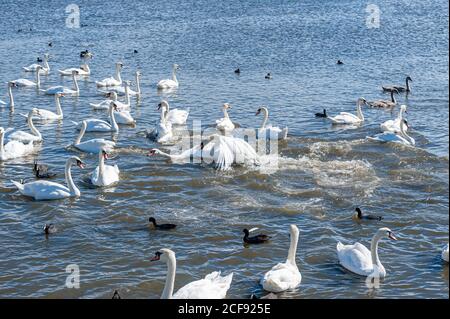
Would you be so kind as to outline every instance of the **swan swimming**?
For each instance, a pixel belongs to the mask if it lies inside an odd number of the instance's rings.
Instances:
[[[187,119],[189,115],[190,109],[186,110],[172,109],[171,111],[169,104],[166,100],[162,100],[158,106],[158,108],[163,106],[161,105],[164,105],[167,109],[168,113],[167,114],[167,121],[171,123],[173,125],[182,125],[186,124]]]
[[[405,105],[401,105],[400,110],[398,116],[395,120],[388,120],[381,124],[380,125],[382,132],[390,132],[395,133],[400,132],[400,123],[404,121],[403,116],[404,113],[407,113],[407,106]],[[408,126],[406,124],[404,128],[405,132],[408,130]]]
[[[406,127],[405,120],[400,121],[400,131],[398,132],[386,132],[378,134],[373,137],[368,137],[366,138],[373,141],[386,142],[390,142],[399,143],[408,146],[415,146],[415,140],[406,133],[405,128]]]
[[[399,93],[398,90],[394,89],[395,90],[390,91],[391,96],[391,100],[380,100],[370,101],[366,103],[371,107],[386,108],[392,108],[396,106],[397,102],[394,95]]]
[[[175,64],[173,65],[172,74],[172,79],[168,79],[160,80],[157,84],[157,88],[160,89],[171,89],[178,88],[179,84],[176,75],[176,71],[180,69],[179,65]]]
[[[79,168],[83,169],[85,165],[78,157],[72,156],[66,161],[65,170],[65,178],[67,187],[57,183],[49,181],[45,181],[41,180],[23,184],[15,181],[11,181],[17,188],[22,195],[33,198],[38,201],[43,200],[54,200],[66,198],[71,197],[78,197],[81,195],[79,190],[73,181],[71,173],[71,167],[76,164]]]
[[[98,119],[88,119],[84,121],[87,123],[86,132],[119,132],[119,128],[115,119],[114,111],[116,111],[116,107],[114,103],[110,103],[109,109],[109,113],[110,123],[106,121]],[[80,131],[83,124],[72,121],[72,122],[76,127]]]
[[[160,299],[224,299],[231,285],[233,277],[233,273],[226,276],[222,277],[220,272],[214,272],[208,275],[203,279],[192,282],[179,289],[175,294],[173,294],[176,272],[176,258],[175,254],[172,250],[164,248],[154,254],[156,255],[150,261],[161,261],[166,262],[168,269],[168,273],[166,279],[165,286]]]
[[[103,150],[110,152],[115,147],[116,143],[112,141],[107,140],[98,138],[89,140],[84,142],[80,142],[86,131],[87,125],[87,121],[82,121],[80,132],[73,144],[74,147],[81,151],[88,153],[97,153]]]
[[[363,122],[364,122],[364,118],[363,114],[361,110],[361,106],[367,102],[364,98],[359,98],[357,102],[357,115],[352,114],[347,112],[341,112],[340,114],[333,117],[328,116],[327,118],[334,124],[359,124]]]
[[[274,127],[270,125],[267,126],[268,116],[269,118],[269,112],[267,107],[261,106],[257,111],[255,115],[256,116],[262,113],[264,114],[264,118],[260,128],[259,128],[258,132],[258,136],[259,136],[263,135],[268,137],[267,138],[274,136],[276,136],[278,140],[283,140],[287,139],[288,129],[286,126],[283,130],[278,127]]]
[[[379,260],[378,251],[378,242],[383,238],[388,238],[396,241],[397,239],[390,229],[385,227],[379,229],[372,238],[370,251],[363,245],[357,242],[353,245],[344,245],[339,241],[337,245],[337,252],[339,261],[342,266],[352,272],[362,276],[367,276],[376,275],[376,271],[381,278],[386,277],[386,270]]]
[[[40,132],[38,131],[34,125],[33,120],[33,116],[35,115],[39,116],[40,114],[39,110],[36,108],[32,108],[34,109],[30,110],[27,116],[27,123],[32,133],[32,134],[22,131],[15,131],[8,134],[7,138],[11,141],[13,140],[25,143],[34,142],[41,142],[42,140],[42,136]]]
[[[265,274],[261,281],[261,285],[263,286],[264,290],[275,293],[279,293],[287,290],[294,289],[300,286],[302,278],[300,271],[298,269],[296,262],[296,254],[299,236],[299,231],[297,226],[291,224],[290,229],[290,246],[287,259],[285,263],[280,263],[275,266],[269,271]]]
[[[78,71],[74,70],[72,72],[72,77],[74,84],[74,89],[71,89],[67,87],[63,86],[55,86],[45,89],[39,90],[42,92],[47,95],[54,95],[58,93],[62,93],[66,95],[79,95],[79,91],[80,92],[76,76],[78,75]]]
[[[173,138],[172,125],[172,123],[167,120],[168,109],[166,104],[159,103],[158,106],[158,110],[160,110],[160,120],[157,127],[151,131],[148,135],[148,137],[152,139],[157,141],[159,143],[163,144],[172,142]]]
[[[383,91],[387,92],[391,92],[396,90],[398,92],[407,92],[407,93],[411,92],[410,82],[412,82],[412,78],[409,76],[407,76],[406,79],[406,86],[396,85],[382,86]]]
[[[82,76],[88,76],[92,73],[88,64],[83,64],[79,67],[81,68],[71,68],[63,70],[58,70],[59,74],[62,76],[71,76],[75,70],[77,73],[77,75]]]
[[[105,165],[105,160],[108,160],[108,154],[105,149],[102,148],[99,153],[99,164],[95,170],[91,174],[90,180],[93,185],[101,187],[109,186],[119,181],[119,175],[120,171],[117,165],[112,166],[108,165]]]
[[[56,111],[56,113],[53,112],[45,109],[38,109],[39,115],[38,114],[38,119],[47,120],[59,120],[63,119],[63,113],[60,102],[60,98],[65,96],[64,95],[63,93],[58,93],[54,95],[55,99]]]
[[[31,81],[27,79],[21,78],[16,80],[10,81],[9,82],[14,84],[15,86],[22,87],[35,87],[39,88],[40,86],[40,72],[37,71],[39,71],[43,68],[39,64],[36,68],[36,73],[35,78],[36,76],[36,82]]]
[[[106,78],[100,81],[96,81],[96,83],[97,87],[101,87],[118,86],[122,85],[121,72],[123,65],[121,62],[117,62],[116,65],[116,72],[114,77],[112,77]]]
[[[111,103],[116,110],[118,110],[118,111],[114,111],[114,117],[116,121],[118,124],[129,125],[134,125],[136,124],[136,120],[134,119],[129,111],[121,110],[120,111],[118,109],[117,102],[113,101]]]
[[[131,96],[141,96],[140,79],[141,75],[140,71],[136,71],[135,76],[136,87],[136,91],[135,91],[130,88],[131,84],[131,82],[129,81],[125,81],[125,83],[128,83],[128,93],[125,86],[121,86],[108,88],[108,91],[103,93],[111,92],[115,92],[117,95],[121,96],[125,96],[128,94]]]
[[[230,132],[234,130],[235,126],[230,119],[228,113],[228,109],[230,109],[232,108],[230,104],[226,103],[224,103],[222,108],[224,116],[224,117],[218,120],[216,120],[216,127],[219,131],[224,132]]]
[[[0,127],[0,161],[4,161],[21,157],[25,156],[33,152],[34,150],[33,142],[31,140],[29,143],[25,144],[21,142],[13,140],[4,145],[4,139],[5,131],[3,127]]]
[[[40,73],[46,75],[48,75],[50,71],[50,67],[48,61],[50,57],[51,56],[47,53],[48,54],[44,54],[44,58],[43,60],[44,66],[35,63],[23,68],[24,71],[27,72],[36,72],[39,70]]]

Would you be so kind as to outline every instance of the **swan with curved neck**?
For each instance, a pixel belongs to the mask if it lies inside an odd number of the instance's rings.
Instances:
[[[227,276],[222,277],[219,272],[214,272],[208,275],[203,279],[192,282],[179,289],[175,294],[173,294],[175,282],[176,270],[176,258],[175,254],[172,250],[164,248],[154,254],[156,255],[150,261],[161,261],[166,262],[168,268],[168,272],[163,292],[162,291],[161,299],[224,299],[230,287],[233,276],[233,272]]]
[[[288,129],[286,126],[283,130],[278,127],[274,127],[270,125],[270,126],[266,127],[268,121],[269,115],[268,107],[262,106],[257,111],[255,115],[260,115],[258,114],[263,113],[264,116],[263,121],[259,130],[258,131],[258,138],[262,135],[264,135],[268,138],[272,138],[272,136],[277,136],[275,137],[279,140],[287,139]]]
[[[390,102],[389,100],[379,100],[367,102],[367,106],[368,105],[372,107],[383,108],[392,108],[396,106],[397,102],[394,94],[398,94],[399,93],[397,89],[390,91],[391,98]]]
[[[159,103],[158,106],[158,110],[160,110],[160,120],[158,125],[155,131],[156,131],[155,136],[154,136],[158,143],[166,143],[171,142],[173,138],[172,125],[167,119],[169,118],[167,116],[168,112],[167,105]]]
[[[39,71],[42,74],[49,74],[50,68],[48,61],[50,57],[50,55],[48,54],[44,54],[44,57],[43,62],[44,66],[42,66],[39,64],[32,64],[27,67],[23,67],[23,70],[26,72],[35,72]]]
[[[271,292],[277,293],[296,288],[300,285],[302,277],[298,269],[296,262],[296,254],[299,236],[299,231],[296,225],[290,225],[290,245],[287,258],[285,263],[281,263],[275,266],[269,271],[265,274],[261,281],[264,290]]]
[[[42,68],[42,66],[38,65],[38,66],[36,69],[36,73],[35,78],[36,76],[36,82],[31,81],[27,79],[23,79],[23,78],[11,81],[9,82],[12,83],[16,86],[21,87],[35,87],[39,89],[40,85],[40,72],[39,72]]]
[[[71,169],[72,166],[75,165],[83,169],[85,165],[78,157],[72,156],[66,161],[65,170],[65,176],[66,186],[53,182],[41,180],[24,184],[15,181],[11,181],[17,188],[21,194],[25,196],[34,198],[36,200],[53,200],[66,198],[71,197],[78,197],[81,195],[80,191],[75,184],[72,178]]]
[[[381,130],[384,132],[391,132],[395,133],[396,132],[400,132],[400,128],[401,122],[405,121],[404,120],[403,114],[408,112],[407,111],[407,106],[405,105],[401,105],[400,108],[397,118],[394,120],[388,120],[381,124],[380,125]],[[409,127],[405,126],[404,130],[407,131]]]
[[[397,85],[383,86],[382,87],[383,91],[387,92],[391,92],[395,90],[399,92],[404,92],[408,93],[411,92],[410,82],[412,82],[412,78],[409,76],[407,76],[405,82],[406,80],[406,86]]]
[[[166,79],[162,80],[157,83],[157,88],[160,89],[167,89],[178,88],[179,84],[178,80],[176,76],[176,72],[180,67],[178,66],[180,65],[174,64],[172,70],[172,79]]]
[[[131,89],[131,81],[124,81],[124,84],[128,82],[128,92],[127,94],[126,86],[113,87],[108,90],[110,91],[102,91],[103,93],[114,92],[121,96],[125,96],[128,94],[131,96],[140,96],[141,94],[140,79],[141,75],[140,71],[136,71],[135,76],[136,87],[136,91]]]
[[[59,120],[63,119],[63,112],[61,106],[60,99],[65,95],[62,93],[58,93],[54,95],[55,99],[55,101],[56,113],[53,112],[48,110],[42,109],[38,109],[39,113],[39,117],[37,118],[44,120]]]
[[[109,152],[116,146],[115,142],[102,139],[98,138],[89,140],[81,143],[81,141],[86,131],[88,125],[86,120],[81,123],[81,127],[79,135],[76,138],[73,144],[74,147],[81,151],[89,153],[97,153],[103,150]]]
[[[8,139],[17,141],[25,143],[34,142],[41,142],[42,140],[42,136],[41,134],[34,125],[33,120],[33,116],[35,115],[39,116],[40,114],[39,110],[36,108],[32,108],[34,109],[30,110],[27,116],[27,123],[32,133],[32,134],[22,131],[15,131],[8,135]]]
[[[373,137],[366,137],[370,140],[372,140],[382,142],[391,142],[398,143],[409,146],[415,146],[415,142],[414,138],[413,138],[406,133],[405,129],[406,127],[405,120],[400,121],[400,131],[391,132],[391,131],[378,134]]]
[[[85,120],[87,124],[86,132],[114,132],[118,133],[119,131],[119,127],[116,121],[115,116],[116,107],[114,103],[110,103],[109,108],[109,112],[110,124],[106,121],[98,119],[91,119]],[[72,123],[77,126],[75,127],[79,130],[81,130],[82,124],[83,123],[78,123],[72,121]]]
[[[332,121],[333,124],[359,124],[363,122],[364,122],[364,116],[361,109],[362,105],[367,103],[365,99],[363,98],[359,98],[357,102],[357,104],[356,115],[346,112],[342,112],[338,115],[333,117],[327,117],[328,119]]]
[[[189,115],[190,109],[186,110],[172,109],[171,111],[168,101],[164,100],[163,99],[158,106],[159,107],[163,105],[167,108],[166,120],[169,122],[174,125],[182,125],[186,124],[187,119]]]
[[[119,111],[114,111],[114,117],[115,119],[118,124],[131,125],[135,125],[136,123],[136,121],[132,116],[130,112],[122,109],[123,110],[119,110],[118,104],[116,101],[112,101],[111,104]]]
[[[95,170],[91,174],[91,181],[93,185],[101,187],[109,186],[119,181],[119,170],[117,165],[112,166],[108,165],[105,165],[105,160],[108,160],[108,153],[103,147],[99,152],[99,164]]]
[[[78,76],[89,76],[91,72],[90,68],[88,64],[83,64],[79,67],[81,68],[71,68],[63,70],[58,70],[59,74],[62,76],[71,76],[73,73],[73,71],[76,71]]]
[[[7,87],[9,101],[8,102],[4,102],[0,100],[0,108],[7,107],[9,107],[11,112],[14,112],[14,106],[15,106],[13,93],[12,92],[12,87],[13,87],[17,86],[12,82],[8,82]]]
[[[117,62],[116,65],[115,69],[115,73],[114,77],[107,78],[100,81],[96,81],[97,88],[98,87],[118,86],[122,85],[121,72],[123,65],[121,62]]]
[[[74,70],[72,72],[72,79],[74,83],[74,89],[71,89],[67,87],[63,86],[54,86],[47,89],[40,91],[48,95],[52,95],[60,93],[67,95],[79,95],[79,91],[80,92],[77,80],[78,71]]]
[[[222,108],[224,117],[218,120],[216,120],[216,128],[220,131],[225,132],[229,132],[234,130],[235,126],[230,119],[228,114],[228,110],[232,108],[230,104],[226,103],[224,103]]]
[[[4,145],[4,139],[5,131],[3,127],[0,127],[0,161],[4,161],[24,156],[34,151],[33,141],[27,144],[17,141],[11,141]]]
[[[372,238],[370,251],[363,245],[359,243],[352,245],[344,245],[339,241],[337,245],[337,252],[340,264],[347,269],[356,274],[364,276],[378,275],[383,279],[386,275],[386,271],[379,258],[378,251],[378,244],[381,239],[386,238],[393,240],[398,240],[390,229],[385,227],[379,229]]]

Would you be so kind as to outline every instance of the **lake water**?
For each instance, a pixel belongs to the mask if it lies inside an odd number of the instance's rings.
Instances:
[[[51,54],[51,74],[42,78],[42,87],[72,82],[57,75],[56,70],[80,65],[79,52],[87,48],[96,55],[90,63],[92,75],[80,83],[81,96],[63,98],[64,121],[37,125],[45,139],[37,155],[0,163],[0,297],[89,298],[110,298],[116,288],[124,298],[159,298],[164,285],[166,265],[149,262],[155,251],[166,246],[174,250],[179,261],[175,289],[216,270],[235,274],[228,298],[247,298],[252,294],[265,295],[257,280],[274,265],[285,260],[289,243],[289,224],[295,224],[301,229],[297,260],[303,279],[299,289],[279,296],[285,298],[448,298],[449,268],[440,258],[441,249],[448,242],[449,220],[448,2],[443,0],[423,1],[377,0],[381,12],[379,28],[367,28],[366,1],[210,1],[77,1],[81,11],[81,29],[66,28],[65,3],[5,0],[0,2],[0,12],[5,13],[0,23],[0,82],[31,76],[20,70],[47,52]],[[170,76],[172,63],[180,64],[179,90],[168,98],[172,107],[191,108],[188,124],[200,119],[205,127],[222,117],[221,105],[228,101],[233,107],[229,116],[243,127],[258,127],[262,118],[253,116],[260,105],[268,105],[272,124],[289,127],[289,139],[279,145],[279,170],[271,174],[238,167],[224,174],[204,165],[174,165],[160,157],[146,158],[147,149],[158,146],[139,133],[156,125],[160,116],[156,108],[162,97],[157,94],[156,81]],[[121,169],[121,181],[115,188],[93,189],[84,180],[97,164],[97,157],[65,149],[77,135],[71,122],[91,117],[107,118],[105,113],[92,110],[88,103],[102,100],[93,82],[113,74],[115,61],[124,62],[123,77],[133,80],[135,70],[140,69],[143,94],[139,103],[132,99],[132,113],[138,122],[135,128],[121,127],[113,160]],[[380,123],[397,115],[398,107],[392,112],[364,107],[365,124],[355,129],[341,129],[313,116],[325,107],[329,113],[354,112],[357,98],[389,98],[381,92],[381,84],[403,84],[407,74],[413,78],[412,93],[398,96],[399,103],[407,105],[411,136],[416,140],[416,148],[370,142],[364,138],[378,133]],[[9,180],[32,179],[32,165],[34,158],[50,165],[58,174],[54,181],[64,182],[63,167],[68,156],[77,154],[89,165],[86,170],[73,169],[73,176],[82,193],[80,198],[41,203],[21,197]],[[385,240],[380,245],[380,258],[388,272],[379,289],[367,289],[364,279],[342,269],[336,256],[336,242],[370,244],[371,236],[382,226],[391,228],[400,240],[396,242]],[[0,110],[0,126],[27,129],[23,114],[33,107],[54,109],[53,97],[36,94],[35,89],[15,89],[16,111]],[[246,248],[242,244],[242,228],[258,227],[275,238],[270,243]],[[382,222],[356,223],[351,217],[356,206],[385,217]],[[78,264],[81,274],[79,289],[66,289],[66,265]],[[151,231],[147,226],[148,216],[179,225],[174,232]],[[42,231],[43,224],[52,222],[59,231],[47,238]],[[5,84],[0,85],[0,99],[7,100]],[[107,137],[111,135],[88,133],[86,137]],[[242,70],[238,77],[233,71],[238,67]],[[270,71],[274,79],[263,78]],[[335,65],[339,58],[345,65]]]

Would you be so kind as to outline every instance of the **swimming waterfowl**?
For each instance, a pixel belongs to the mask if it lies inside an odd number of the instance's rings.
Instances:
[[[218,120],[216,120],[216,127],[218,130],[226,133],[234,130],[235,126],[230,119],[228,114],[228,110],[232,108],[230,104],[226,103],[224,103],[222,108],[224,116],[224,117]]]
[[[55,86],[45,89],[39,90],[42,92],[47,95],[54,95],[60,93],[67,95],[79,95],[80,90],[78,84],[77,79],[78,71],[73,69],[72,74],[72,79],[74,83],[74,88],[72,89],[69,88],[64,86]]]
[[[93,54],[86,49],[86,50],[80,52],[80,58],[85,59],[89,59],[93,57]]]
[[[35,77],[36,75],[36,82],[31,81],[27,79],[22,78],[11,81],[8,81],[16,86],[21,87],[35,87],[39,88],[40,86],[40,72],[39,72],[42,68],[42,66],[38,65],[36,68]]]
[[[184,110],[174,109],[170,109],[170,106],[167,100],[162,100],[158,105],[158,109],[162,107],[163,105],[166,107],[167,111],[167,121],[171,123],[173,125],[182,125],[186,124],[187,119],[189,115],[190,109]]]
[[[169,89],[178,88],[179,84],[176,75],[176,71],[180,69],[179,65],[175,64],[174,63],[172,70],[172,79],[168,79],[160,80],[157,84],[157,88],[160,89]]]
[[[81,68],[71,68],[63,70],[58,70],[59,74],[62,76],[69,76],[73,74],[73,71],[76,71],[78,76],[86,76],[90,75],[91,71],[89,65],[87,64],[83,64],[79,67]]]
[[[250,230],[246,229],[243,230],[244,234],[243,241],[247,244],[258,244],[265,243],[271,239],[271,237],[267,235],[263,234],[261,234],[253,236],[249,236],[250,232],[257,230],[257,228],[254,228]]]
[[[45,224],[43,228],[45,234],[47,235],[51,234],[56,233],[57,230],[55,226],[53,225],[55,224]]]
[[[115,133],[119,132],[119,127],[115,119],[115,112],[113,111],[117,111],[117,107],[115,103],[110,103],[109,108],[109,118],[110,122],[109,123],[106,121],[98,119],[88,119],[84,121],[87,123],[86,130],[86,132],[115,132]],[[82,126],[82,123],[78,123],[73,121],[71,121],[76,127],[77,130],[80,130]]]
[[[411,92],[410,82],[412,82],[412,78],[409,76],[407,76],[406,79],[406,86],[396,85],[382,86],[383,91],[388,92],[394,91],[395,90],[399,92]]]
[[[406,133],[405,129],[406,125],[404,120],[400,122],[400,131],[398,132],[393,132],[389,131],[382,133],[374,135],[376,136],[370,137],[366,137],[367,139],[375,141],[383,142],[383,143],[387,142],[391,142],[398,143],[409,146],[415,146],[415,142],[414,138],[413,138]]]
[[[119,169],[117,165],[112,166],[110,165],[105,165],[105,160],[108,160],[108,153],[103,146],[99,152],[99,164],[96,168],[91,174],[90,179],[92,184],[99,187],[106,187],[114,184],[118,182],[120,178],[119,177],[119,173],[120,173]]]
[[[35,175],[36,178],[51,178],[55,176],[57,175],[49,172],[49,166],[45,164],[38,164],[37,160],[35,160],[34,163],[33,167],[33,171]]]
[[[240,68],[237,68],[234,72],[234,73],[239,74],[240,74],[241,70],[240,72]]]
[[[258,130],[258,138],[260,138],[264,136],[269,139],[273,137],[275,137],[279,140],[283,140],[287,139],[288,129],[288,127],[284,127],[282,130],[280,127],[275,127],[271,125],[267,125],[267,123],[269,116],[269,112],[267,107],[263,106],[261,106],[257,111],[255,115],[256,116],[262,113],[264,116],[264,118],[260,128]]]
[[[123,65],[121,62],[118,62],[114,65],[116,65],[115,72],[115,76],[103,79],[103,80],[95,82],[97,86],[97,87],[101,87],[118,86],[122,85],[121,72]]]
[[[272,77],[271,73],[267,73],[265,77],[265,79],[272,79]]]
[[[0,127],[0,161],[4,161],[21,157],[25,156],[33,152],[34,150],[33,142],[31,140],[29,143],[25,144],[21,142],[17,141],[10,141],[6,144],[4,144],[4,137],[5,131],[3,127]]]
[[[38,60],[38,63],[44,62],[44,66],[42,66],[39,64],[32,64],[26,67],[22,67],[25,72],[36,72],[39,70],[40,73],[43,74],[49,74],[50,68],[49,63],[48,65],[48,60],[50,56],[49,54],[44,54],[44,60],[43,60],[38,57],[37,62]]]
[[[29,112],[27,116],[27,123],[29,128],[31,132],[31,134],[27,132],[21,131],[13,131],[9,132],[6,137],[11,141],[15,140],[23,143],[36,142],[42,142],[43,139],[41,134],[34,125],[33,120],[33,116],[37,115],[38,116],[41,114],[37,108],[32,108]]]
[[[399,113],[396,119],[394,120],[388,120],[381,124],[380,125],[381,131],[384,132],[394,132],[392,133],[400,132],[400,123],[403,121],[405,124],[404,129],[405,133],[408,129],[408,124],[405,119],[404,121],[403,114],[408,112],[407,111],[407,106],[405,105],[401,105]]]
[[[338,60],[337,63],[339,65],[343,65],[344,63],[340,60]]]
[[[328,116],[327,118],[334,124],[359,124],[363,122],[364,122],[364,116],[361,109],[361,106],[365,104],[366,100],[363,98],[359,98],[357,102],[357,108],[356,115],[346,112],[340,112],[340,114],[333,117]]]
[[[169,230],[173,229],[177,227],[177,225],[173,224],[166,223],[164,224],[157,224],[157,223],[154,217],[150,217],[149,219],[149,223],[151,223],[155,229],[162,230]]]
[[[325,110],[324,108],[322,113],[315,113],[316,118],[317,117],[324,118],[328,117],[327,116],[326,108]]]
[[[380,100],[370,101],[366,103],[371,107],[382,108],[391,108],[396,106],[397,102],[394,95],[399,93],[398,90],[394,89],[395,90],[390,91],[391,98],[390,102],[389,100]]]
[[[60,99],[66,95],[62,93],[58,93],[54,95],[55,99],[56,113],[53,112],[45,109],[38,109],[39,114],[37,116],[38,119],[45,120],[59,120],[63,119],[63,112],[61,106]]]
[[[384,218],[381,216],[367,214],[363,214],[360,208],[358,206],[355,210],[355,212],[354,217],[359,220],[376,220],[380,221]]]
[[[82,121],[80,132],[76,139],[72,145],[79,150],[83,152],[90,153],[97,153],[103,150],[110,152],[112,151],[116,144],[115,142],[107,140],[100,138],[93,139],[82,142],[81,141],[86,131],[88,125],[86,121]]]

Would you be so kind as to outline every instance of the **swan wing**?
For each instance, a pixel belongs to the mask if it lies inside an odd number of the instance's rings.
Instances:
[[[112,151],[112,150],[115,146],[115,142],[106,140],[104,139],[92,139],[87,141],[74,145],[78,149],[88,153],[97,153],[103,148],[108,152]]]
[[[11,141],[16,141],[28,143],[27,142],[39,141],[42,139],[37,136],[23,131],[17,131],[8,135],[8,139]]]
[[[172,88],[178,87],[178,83],[170,79],[163,79],[165,80],[160,80],[157,84],[157,88],[161,89]]]
[[[70,192],[68,188],[60,184],[48,181],[38,181],[25,184],[20,187],[21,184],[14,182],[14,183],[21,193],[26,196],[31,197],[37,200],[47,200],[64,198],[70,196]]]
[[[33,142],[31,141],[27,144],[17,141],[11,141],[4,145],[4,149],[3,153],[0,153],[0,160],[6,160],[15,158],[20,157],[26,155],[30,153],[34,150]]]
[[[38,85],[34,82],[26,79],[18,79],[10,82],[14,83],[18,86],[34,86]]]
[[[53,119],[60,118],[61,116],[51,111],[43,109],[39,109],[39,116],[38,114],[37,118],[42,119]]]
[[[174,299],[224,299],[228,290],[229,290],[233,277],[233,273],[227,276],[222,277],[220,272],[214,272],[204,277],[206,278],[196,281],[192,282],[181,288],[173,296]]]
[[[221,136],[221,140],[225,143],[234,155],[234,159],[235,163],[240,164],[256,164],[259,157],[256,152],[251,145],[242,139],[228,136]]]
[[[135,119],[131,116],[130,112],[126,111],[122,111],[118,112],[115,111],[114,113],[115,119],[118,124],[134,124],[136,123]]]
[[[261,281],[261,284],[266,291],[272,292],[276,293],[296,288],[300,285],[301,281],[301,275],[297,267],[294,266],[289,263],[280,263],[275,266],[269,271],[265,274]]]
[[[99,177],[99,169],[98,165],[97,168],[92,172],[91,177],[91,183],[97,186],[108,186],[113,184],[119,181],[119,170],[117,166],[113,166],[105,165],[104,170],[103,176]]]
[[[361,275],[366,276],[370,275],[373,271],[373,266],[372,262],[371,253],[365,246],[359,243],[352,245],[344,245],[339,242],[337,245],[337,251],[339,260],[342,266],[354,273]]]
[[[169,121],[174,124],[178,125],[182,125],[185,124],[189,115],[189,110],[182,110],[174,109],[168,112],[168,121]]]

